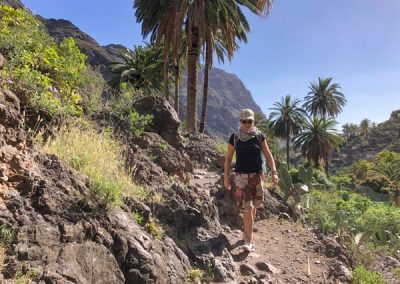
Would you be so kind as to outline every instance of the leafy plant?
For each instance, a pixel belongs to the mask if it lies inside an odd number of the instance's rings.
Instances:
[[[5,224],[1,224],[3,225],[0,225],[0,241],[5,244],[9,244],[14,240],[16,236],[16,230],[10,227]]]
[[[192,268],[192,269],[188,271],[188,275],[189,279],[195,282],[200,282],[202,279],[204,275],[204,271],[202,269],[198,268]]]
[[[301,195],[308,192],[311,181],[313,168],[309,167],[306,171],[303,167],[300,167],[299,174],[299,178],[302,182],[293,183],[291,176],[285,163],[280,163],[278,169],[280,178],[279,185],[280,189],[284,192],[284,200],[287,201],[289,197],[293,197],[293,206],[298,205],[301,201]]]
[[[130,129],[133,135],[135,136],[139,136],[143,133],[145,128],[148,124],[152,122],[153,118],[153,115],[149,114],[145,115],[141,115],[137,112],[132,110],[129,114]]]
[[[352,278],[352,283],[355,284],[384,284],[384,282],[380,274],[379,273],[370,271],[365,268],[361,266],[359,266],[353,271]]]
[[[135,211],[133,211],[132,214],[135,221],[138,225],[143,226],[144,224],[144,217],[139,213]]]
[[[164,235],[164,231],[161,227],[156,221],[152,220],[147,224],[146,225],[146,230],[154,237],[160,240]]]
[[[81,53],[72,38],[64,38],[60,43],[56,43],[47,33],[43,25],[28,10],[14,9],[8,6],[0,6],[0,51],[6,58],[5,72],[13,80],[9,80],[8,87],[15,92],[32,107],[49,115],[79,115],[83,111],[80,105],[81,97],[78,92],[83,82],[82,72],[86,71],[85,55]]]

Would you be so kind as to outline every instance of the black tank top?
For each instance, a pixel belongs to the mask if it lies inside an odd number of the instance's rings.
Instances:
[[[262,150],[259,140],[255,137],[245,142],[237,140],[236,151],[236,164],[235,171],[242,173],[258,173],[262,172],[262,159],[260,154]],[[228,142],[234,147],[234,134],[232,134]],[[260,134],[261,142],[265,140],[264,134]]]

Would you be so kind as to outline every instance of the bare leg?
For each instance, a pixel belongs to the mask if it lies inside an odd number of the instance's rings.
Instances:
[[[253,241],[253,226],[254,222],[253,213],[254,212],[252,209],[251,211],[245,212],[243,214],[243,219],[244,223],[245,231],[248,241]]]
[[[253,220],[255,223],[256,217],[256,208],[254,207],[252,211]]]

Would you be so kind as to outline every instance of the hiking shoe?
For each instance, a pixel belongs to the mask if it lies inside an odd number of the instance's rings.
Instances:
[[[245,241],[245,244],[243,245],[243,249],[248,252],[250,252],[254,250],[254,244],[253,242]]]

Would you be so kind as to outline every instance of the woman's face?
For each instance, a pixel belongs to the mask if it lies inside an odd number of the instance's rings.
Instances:
[[[254,121],[250,119],[243,119],[245,120],[241,120],[241,125],[244,130],[248,131],[252,129],[253,127],[253,125]]]

